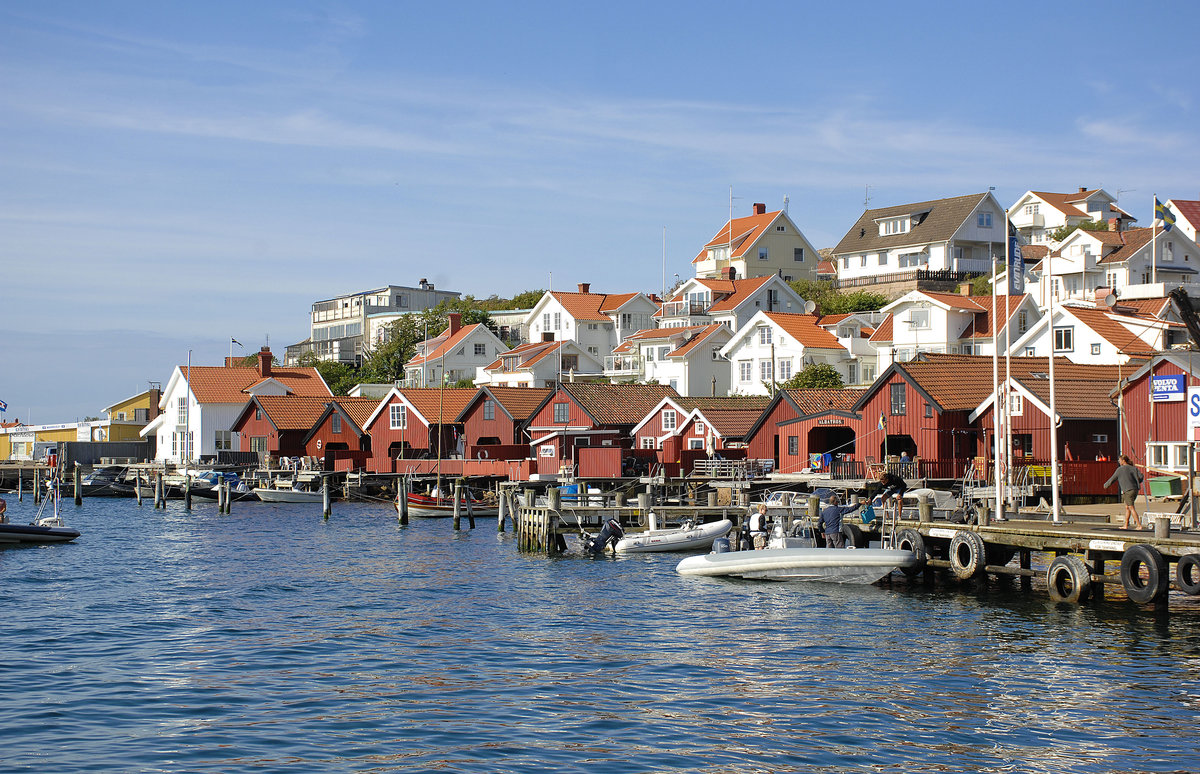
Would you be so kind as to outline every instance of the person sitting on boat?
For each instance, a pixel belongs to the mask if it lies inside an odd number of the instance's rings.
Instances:
[[[873,498],[868,491],[868,498],[878,501],[886,509],[890,497],[895,503],[897,517],[899,517],[902,499],[904,494],[907,490],[907,484],[902,477],[888,471],[884,468],[880,468],[875,486],[871,488],[875,493]]]
[[[766,548],[767,538],[769,532],[768,521],[767,508],[765,504],[760,503],[750,519],[750,532],[754,549],[758,550]]]
[[[836,493],[829,495],[828,504],[820,512],[818,522],[818,528],[822,529],[827,548],[845,548],[842,526],[843,516],[857,510],[861,504],[853,504],[842,506],[840,496]]]

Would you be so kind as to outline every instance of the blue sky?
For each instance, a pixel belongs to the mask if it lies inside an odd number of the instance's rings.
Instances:
[[[980,192],[992,186],[1006,207],[1025,191],[1104,187],[1146,225],[1153,197],[1199,198],[1195,44],[1200,4],[1054,3],[808,3],[318,2],[38,2],[0,4],[0,392],[9,420],[52,422],[79,419],[168,377],[175,363],[218,364],[234,336],[252,351],[269,340],[275,352],[306,337],[309,304],[337,294],[428,278],[441,288],[486,296],[580,281],[606,293],[660,288],[665,227],[668,276],[690,272],[690,260],[727,218],[731,185],[736,216],[756,202],[783,205],[816,247],[833,246],[861,213],[868,188],[872,207]]]

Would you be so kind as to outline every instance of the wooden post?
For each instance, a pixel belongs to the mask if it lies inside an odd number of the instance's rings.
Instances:
[[[473,530],[475,525],[471,495],[469,488],[464,487],[464,498],[469,528]]]
[[[453,507],[452,528],[456,531],[460,530],[461,522],[461,505],[460,500],[462,493],[462,486],[461,481],[456,480],[453,489]]]
[[[76,506],[82,505],[82,485],[81,481],[82,475],[81,470],[81,466],[76,462],[74,466],[73,478],[74,488],[74,502]]]
[[[561,510],[561,488],[557,487],[550,487],[547,493],[548,507],[552,510],[557,511]]]
[[[231,483],[227,480],[224,485],[225,487],[225,496],[224,501],[226,514],[231,514],[231,500],[232,502]]]
[[[191,485],[191,473],[185,474],[184,487],[184,504],[186,510],[191,510],[192,506]]]
[[[505,522],[507,507],[507,491],[497,482],[498,512],[498,526],[497,531],[502,534],[505,530]]]
[[[331,514],[331,496],[328,477],[322,476],[322,483],[323,518],[328,519]]]
[[[708,507],[713,508],[717,507],[717,492],[715,490],[707,492],[707,503]]]
[[[1188,478],[1187,482],[1188,490],[1189,514],[1186,522],[1188,530],[1197,528],[1197,515],[1195,479],[1196,475],[1195,459],[1196,455],[1196,442],[1190,441],[1187,446],[1188,452]]]
[[[21,468],[18,468],[18,485],[17,489],[18,497],[18,502],[23,502],[23,472]]]
[[[155,480],[155,508],[165,508],[165,488],[163,478],[163,474],[160,470],[156,475]]]
[[[139,471],[135,476],[135,495],[138,506],[143,505],[143,498],[141,488],[141,477]]]
[[[33,481],[33,486],[34,504],[39,504],[41,501],[42,490],[41,477],[41,473],[40,469],[35,467]]]
[[[399,524],[406,525],[409,523],[408,502],[408,496],[411,485],[407,477],[402,477],[399,482],[397,498]]]

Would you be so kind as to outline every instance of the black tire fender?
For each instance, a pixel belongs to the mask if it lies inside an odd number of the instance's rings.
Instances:
[[[1138,544],[1126,549],[1121,559],[1120,578],[1127,595],[1131,601],[1141,604],[1159,601],[1165,598],[1170,586],[1166,561],[1160,552],[1150,544]],[[1146,577],[1142,577],[1143,569]]]
[[[844,539],[845,544],[847,548],[865,548],[869,543],[861,528],[854,524],[843,522],[841,529]]]
[[[1176,584],[1183,593],[1192,596],[1200,595],[1200,554],[1188,554],[1179,558],[1176,567]]]
[[[1058,556],[1051,563],[1046,572],[1046,579],[1049,595],[1053,602],[1084,603],[1090,599],[1092,591],[1091,571],[1081,558],[1074,556]]]
[[[949,550],[949,559],[952,571],[958,579],[967,580],[979,577],[984,571],[986,560],[986,546],[981,536],[974,532],[959,529],[951,540]]]
[[[917,529],[908,528],[901,530],[896,536],[895,543],[896,549],[914,552],[918,559],[917,564],[911,567],[901,568],[907,577],[913,577],[923,570],[929,555],[926,548],[924,538]]]

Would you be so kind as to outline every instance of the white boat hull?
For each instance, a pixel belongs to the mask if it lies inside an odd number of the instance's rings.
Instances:
[[[916,565],[919,557],[913,552],[888,549],[775,548],[771,549],[715,553],[685,558],[676,567],[678,574],[695,576],[723,576],[784,581],[816,581],[849,584],[871,584],[885,577],[894,570]]]
[[[686,529],[654,530],[628,535],[617,542],[614,549],[619,553],[668,552],[697,550],[709,548],[715,539],[728,533],[732,527],[732,522],[726,519],[699,525]]]
[[[260,487],[253,490],[263,502],[290,503],[319,503],[323,501],[323,492],[314,492],[299,490],[277,489]]]

